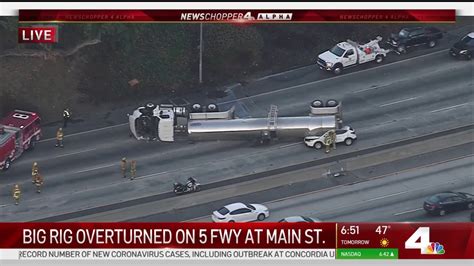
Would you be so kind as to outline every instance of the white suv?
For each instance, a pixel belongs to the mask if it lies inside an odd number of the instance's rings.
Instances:
[[[349,126],[345,126],[341,129],[336,130],[336,143],[341,143],[343,142],[348,146],[352,145],[353,143],[357,138],[356,134],[354,130],[354,129]],[[320,149],[324,147],[324,139],[323,135],[314,135],[312,136],[307,136],[304,138],[304,142],[308,147],[312,147],[318,149]]]

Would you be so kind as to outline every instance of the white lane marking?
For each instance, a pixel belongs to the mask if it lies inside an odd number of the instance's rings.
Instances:
[[[364,92],[372,90],[386,88],[387,88],[394,84],[392,83],[388,84],[379,86],[371,87],[368,88],[355,91],[351,92],[355,94]]]
[[[59,157],[64,157],[77,154],[91,151],[98,149],[96,148],[90,148],[92,149],[87,149],[74,152],[63,154],[58,155],[50,158],[50,159],[61,158]]]
[[[382,199],[395,196],[408,193],[413,191],[403,191],[401,192],[395,193],[383,196],[378,196],[380,197],[373,198],[366,200],[366,202],[379,200]]]
[[[107,164],[109,165],[104,165],[92,168],[87,169],[74,172],[71,174],[75,174],[82,173],[92,171],[104,168],[106,168],[117,165],[119,164]]]
[[[270,91],[250,96],[227,101],[219,103],[218,105],[231,103],[243,100],[260,97],[261,96],[277,93],[284,91],[293,89],[309,85],[313,85],[318,83],[336,79],[353,75],[369,71],[376,69],[385,67],[390,66],[395,64],[409,61],[441,53],[446,53],[449,49],[445,49],[439,51],[410,58],[374,67],[349,73],[320,80],[318,80],[289,87]]]
[[[78,133],[66,134],[65,134],[64,138],[81,135],[90,133],[104,130],[112,128],[124,126],[129,124],[128,121],[127,123],[123,123],[115,125],[99,128],[91,130],[79,132]],[[54,136],[53,138],[44,139],[37,142],[46,142],[48,141],[55,140]]]
[[[398,216],[404,214],[410,213],[418,211],[423,210],[423,208],[418,208],[410,210],[409,210],[393,214],[394,216]]]
[[[296,143],[292,143],[280,146],[277,148],[284,148],[293,146],[298,145],[302,144],[300,143],[302,142],[294,142]]]
[[[469,103],[464,103],[462,104],[456,105],[443,108],[430,111],[430,113],[440,112],[449,110],[457,108],[463,106],[471,104]]]
[[[315,64],[311,64],[311,65],[300,67],[295,69],[289,70],[282,72],[269,75],[259,78],[253,81],[259,81],[267,79],[272,77],[286,74],[299,70],[306,68],[316,67],[315,66]]]
[[[409,98],[397,101],[384,104],[380,105],[379,106],[379,107],[383,107],[392,105],[404,102],[413,100],[419,98],[417,97],[412,97],[410,98]]]

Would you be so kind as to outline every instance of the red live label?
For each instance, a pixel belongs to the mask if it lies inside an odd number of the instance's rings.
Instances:
[[[21,43],[53,43],[57,42],[57,28],[55,27],[19,27],[18,30],[18,42]]]

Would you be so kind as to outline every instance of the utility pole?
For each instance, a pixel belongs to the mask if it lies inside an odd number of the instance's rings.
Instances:
[[[199,54],[199,82],[201,85],[202,81],[202,63],[203,45],[203,23],[200,23],[200,37]]]

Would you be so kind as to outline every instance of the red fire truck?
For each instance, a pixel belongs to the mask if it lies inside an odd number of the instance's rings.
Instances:
[[[40,118],[38,114],[31,112],[19,110],[16,110],[8,114],[8,116],[0,120],[0,170],[7,170],[13,161],[19,157],[24,151],[33,149],[37,141],[40,139],[41,135]]]

